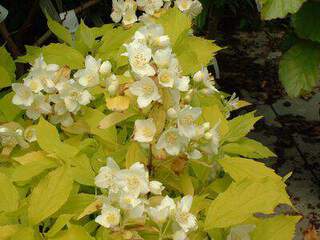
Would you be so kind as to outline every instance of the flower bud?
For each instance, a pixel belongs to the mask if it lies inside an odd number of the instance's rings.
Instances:
[[[204,131],[206,131],[210,129],[210,123],[208,122],[206,122],[202,124]]]
[[[212,137],[214,135],[210,132],[206,132],[204,136],[206,140],[210,140]]]
[[[99,72],[102,74],[106,75],[111,73],[112,66],[110,62],[107,60],[108,61],[104,61],[100,67]]]
[[[177,112],[174,108],[170,108],[167,110],[167,114],[169,118],[173,119],[177,118]]]
[[[115,95],[118,89],[118,84],[114,84],[112,83],[108,88],[108,90],[109,94],[113,96],[114,95]]]
[[[201,71],[196,72],[193,77],[194,82],[202,82],[204,79],[204,75],[203,71],[199,70]]]

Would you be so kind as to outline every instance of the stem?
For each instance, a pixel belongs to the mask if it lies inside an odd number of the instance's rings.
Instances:
[[[16,44],[11,37],[9,32],[8,31],[4,22],[1,22],[0,25],[0,32],[3,38],[7,43],[7,44],[10,49],[11,53],[12,53],[13,57],[17,57],[17,56],[21,55],[20,51]]]
[[[152,146],[154,145],[150,144],[149,152],[148,161],[147,168],[150,176],[152,176],[153,172],[153,166],[152,157],[153,159],[152,152]]]

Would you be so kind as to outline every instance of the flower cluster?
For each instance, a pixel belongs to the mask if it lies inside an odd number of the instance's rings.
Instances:
[[[173,0],[135,0],[137,1],[131,0],[113,0],[113,10],[111,14],[112,20],[117,23],[122,22],[123,25],[129,25],[134,23],[138,21],[138,18],[136,12],[138,10],[143,12],[142,19],[151,16],[155,16],[163,9],[167,9],[171,7]],[[182,12],[189,15],[193,18],[200,14],[202,10],[202,6],[199,0],[175,0],[174,5]]]
[[[143,164],[137,162],[128,169],[121,169],[113,159],[109,157],[107,160],[107,166],[101,168],[95,180],[96,186],[107,192],[107,196],[103,198],[103,203],[101,215],[97,216],[95,221],[104,227],[119,230],[126,225],[126,223],[151,221],[156,224],[160,228],[166,224],[170,224],[172,231],[172,239],[186,239],[187,233],[197,229],[197,219],[190,211],[193,198],[189,195],[176,202],[168,196],[163,197],[159,204],[153,206],[150,201],[151,194],[161,196],[164,189],[162,183],[155,181],[150,181],[148,172],[145,168]],[[162,234],[169,234],[167,233],[159,233]],[[184,238],[179,237],[184,235]]]
[[[4,124],[0,125],[0,144],[1,144],[3,148],[2,153],[4,155],[9,155],[15,146],[19,145],[19,146],[23,148],[28,148],[30,143],[34,142],[38,139],[36,139],[35,127],[32,125],[28,127],[25,129],[19,124],[15,122],[9,122]]]
[[[186,152],[189,158],[198,159],[202,157],[202,151],[209,153],[217,153],[219,142],[219,133],[218,129],[219,125],[212,126],[207,122],[199,125],[197,122],[202,113],[201,108],[195,107],[188,105],[193,94],[199,91],[209,95],[218,92],[214,85],[214,80],[206,68],[200,69],[192,78],[182,75],[178,60],[172,50],[168,36],[163,34],[163,29],[160,25],[149,23],[137,31],[133,37],[133,41],[125,45],[127,51],[123,55],[127,56],[132,74],[135,80],[129,87],[130,93],[137,97],[137,103],[140,108],[147,108],[158,102],[163,102],[163,91],[167,92],[173,103],[171,107],[167,110],[167,116],[169,120],[166,123],[165,130],[161,135],[156,144],[158,150],[164,149],[170,155],[178,155],[183,152]],[[135,125],[134,140],[143,143],[150,143],[155,142],[156,126],[153,118],[142,120],[136,120]]]
[[[85,69],[78,70],[73,76],[73,78],[70,77],[71,71],[68,67],[60,67],[54,64],[47,64],[42,56],[36,59],[27,76],[23,79],[23,83],[13,83],[12,88],[15,93],[12,102],[17,105],[26,110],[27,117],[33,120],[37,120],[41,116],[47,116],[52,123],[57,124],[61,123],[64,126],[70,126],[74,123],[73,115],[77,114],[82,106],[88,105],[93,98],[88,89],[99,84],[101,78],[111,75],[111,64],[107,61],[101,64],[101,60],[97,60],[88,54],[85,61]]]

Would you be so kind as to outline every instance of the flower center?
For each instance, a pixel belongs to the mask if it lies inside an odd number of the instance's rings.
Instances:
[[[137,176],[129,176],[127,180],[129,190],[130,189],[134,189],[138,188],[140,182]]]
[[[168,134],[167,132],[166,139],[169,144],[175,144],[177,141],[177,135],[175,133],[171,132],[169,132]]]
[[[167,72],[163,74],[161,74],[160,78],[160,82],[165,83],[169,83],[171,81],[171,77],[169,73]]]
[[[191,215],[187,212],[181,212],[179,213],[178,213],[176,217],[178,222],[182,223],[180,224],[184,224],[188,223],[189,215]]]
[[[117,221],[117,217],[115,213],[109,213],[106,217],[106,221],[112,224],[113,225],[115,225]]]
[[[144,85],[143,87],[143,91],[145,95],[151,95],[153,93],[154,89],[152,85]]]
[[[136,65],[138,67],[143,67],[145,64],[146,66],[147,60],[143,54],[141,53],[137,53],[134,57],[133,62],[134,60],[134,65]]]
[[[191,115],[187,115],[183,117],[180,121],[181,124],[184,125],[191,125],[193,122],[193,117]]]
[[[143,135],[146,137],[153,137],[153,132],[150,128],[146,127],[144,128],[143,129]]]

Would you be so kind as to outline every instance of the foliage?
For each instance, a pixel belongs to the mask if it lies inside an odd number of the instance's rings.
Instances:
[[[186,235],[191,239],[249,239],[270,239],[270,233],[279,232],[277,239],[292,239],[295,225],[300,217],[283,215],[273,216],[275,207],[280,204],[291,204],[285,189],[285,181],[264,164],[248,158],[266,158],[275,156],[267,147],[246,137],[260,118],[253,112],[230,119],[230,112],[248,104],[234,98],[230,99],[216,89],[214,80],[205,67],[219,47],[212,42],[190,35],[191,20],[173,7],[165,11],[156,18],[152,18],[153,24],[135,24],[130,28],[105,24],[100,28],[88,28],[83,22],[71,43],[67,31],[58,23],[48,20],[49,27],[63,43],[53,43],[41,48],[29,47],[26,56],[20,57],[19,61],[34,64],[22,82],[12,85],[13,91],[0,99],[1,113],[0,139],[2,148],[0,167],[1,198],[0,203],[0,239],[6,240],[23,239],[31,240],[44,239],[52,240],[75,239],[87,240],[122,239],[186,239]],[[272,214],[267,218],[257,218],[256,213]],[[6,71],[11,72],[13,68],[6,66]]]
[[[280,79],[289,96],[296,97],[302,94],[310,91],[319,84],[319,73],[320,55],[319,48],[320,41],[319,22],[314,20],[319,13],[320,9],[320,3],[315,1],[298,0],[286,1],[260,0],[262,7],[262,17],[267,20],[286,17],[289,13],[293,14],[291,18],[293,27],[295,32],[300,39],[284,54],[281,60],[279,73]]]

